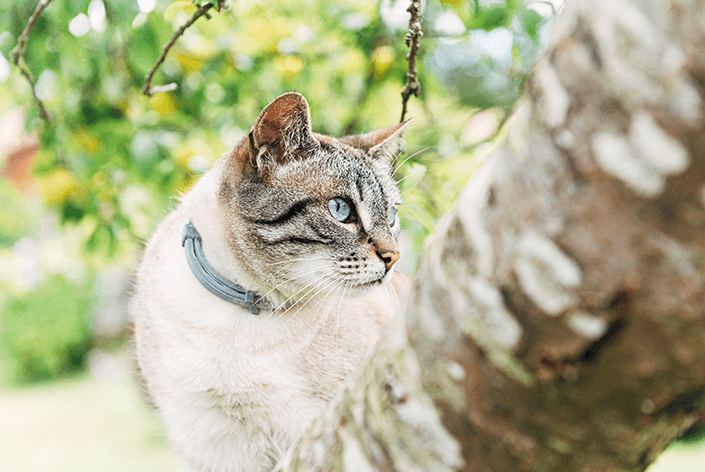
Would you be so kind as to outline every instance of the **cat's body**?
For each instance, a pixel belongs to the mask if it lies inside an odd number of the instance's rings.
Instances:
[[[148,390],[166,423],[167,431],[188,471],[268,471],[288,448],[298,440],[381,336],[385,324],[398,308],[403,284],[393,275],[399,224],[395,214],[399,201],[385,154],[398,153],[401,125],[347,140],[358,147],[311,133],[307,104],[301,95],[289,93],[278,98],[263,111],[251,134],[208,171],[160,226],[148,244],[138,272],[136,330],[138,360]],[[279,310],[264,310],[258,315],[213,295],[192,275],[182,245],[182,230],[190,220],[200,233],[206,258],[222,276],[269,299]],[[345,204],[351,207],[352,217],[340,221],[347,211]]]

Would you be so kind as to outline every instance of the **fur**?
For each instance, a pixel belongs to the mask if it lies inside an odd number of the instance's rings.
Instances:
[[[135,331],[138,360],[147,389],[164,420],[168,435],[189,472],[263,472],[271,469],[288,448],[294,445],[380,338],[385,325],[398,308],[406,286],[394,273],[399,229],[398,217],[389,225],[390,210],[400,205],[400,195],[391,176],[390,158],[395,159],[403,146],[400,135],[405,123],[359,136],[337,139],[312,133],[308,105],[300,94],[288,93],[277,98],[263,110],[249,135],[206,173],[158,228],[147,245],[137,276]],[[190,219],[201,234],[207,259],[221,274],[251,291],[258,292],[283,308],[256,316],[209,293],[189,270],[180,239],[183,227]],[[344,198],[354,207],[354,217],[344,223],[334,219],[326,203],[336,197]]]

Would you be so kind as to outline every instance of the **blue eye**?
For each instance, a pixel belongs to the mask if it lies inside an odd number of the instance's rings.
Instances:
[[[340,197],[336,197],[328,201],[328,207],[331,214],[337,221],[343,222],[347,221],[350,217],[352,211],[350,206],[344,199]]]
[[[395,208],[391,208],[393,209],[390,209],[388,217],[388,223],[390,227],[394,225],[396,218],[396,213],[397,213]]]

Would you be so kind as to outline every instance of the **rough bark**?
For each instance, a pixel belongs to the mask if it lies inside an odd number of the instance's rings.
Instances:
[[[587,0],[570,2],[557,23],[547,57],[537,66],[506,143],[485,165],[461,195],[453,212],[445,217],[434,242],[419,268],[405,318],[396,320],[366,369],[313,427],[308,437],[279,464],[277,471],[357,471],[642,471],[671,441],[705,412],[705,114],[705,2],[691,0]]]

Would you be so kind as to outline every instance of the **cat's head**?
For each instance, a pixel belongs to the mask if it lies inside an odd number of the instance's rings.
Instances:
[[[286,299],[296,301],[320,294],[359,295],[385,282],[391,275],[394,264],[399,258],[398,239],[400,228],[396,213],[402,199],[392,175],[393,162],[404,147],[401,135],[405,123],[364,134],[337,139],[312,132],[308,104],[301,94],[287,93],[277,98],[262,111],[247,138],[237,145],[229,156],[219,195],[226,217],[226,228],[229,244],[258,290],[279,303]]]

